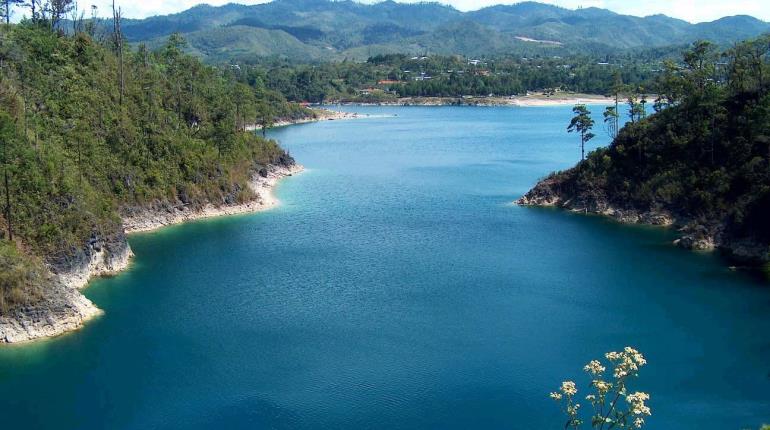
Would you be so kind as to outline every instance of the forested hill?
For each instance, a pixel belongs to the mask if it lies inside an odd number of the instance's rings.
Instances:
[[[660,82],[661,99],[655,104],[659,112],[645,119],[637,114],[635,120],[623,129],[609,147],[595,151],[573,169],[552,174],[520,200],[521,204],[552,205],[613,216],[623,221],[659,224],[673,223],[682,229],[679,244],[688,248],[703,249],[720,248],[742,263],[763,264],[770,275],[770,35],[757,40],[741,44],[721,55],[709,44],[700,43],[684,55],[684,67],[671,67]],[[593,112],[596,123],[601,123],[599,112]]]
[[[532,2],[496,6],[465,13],[437,3],[418,3],[408,4],[386,1],[373,4],[364,4],[350,1],[314,0],[275,0],[269,3],[249,6],[233,4],[217,7],[202,5],[177,14],[125,21],[125,34],[131,42],[161,43],[172,32],[180,32],[190,41],[191,51],[214,61],[276,55],[304,61],[319,60],[365,59],[374,55],[391,53],[422,54],[457,54],[471,56],[487,56],[516,53],[561,55],[578,52],[601,53],[616,49],[681,45],[705,38],[720,44],[728,44],[770,31],[770,24],[747,16],[728,17],[709,23],[694,24],[660,15],[642,18],[620,15],[604,9],[592,8],[573,10]]]
[[[159,51],[121,47],[113,37],[100,44],[89,35],[90,28],[71,37],[54,30],[43,19],[18,25],[0,25],[0,193],[3,211],[0,217],[0,316],[21,306],[29,306],[47,295],[48,283],[40,276],[49,268],[56,272],[81,263],[89,253],[113,246],[125,246],[120,214],[122,210],[158,205],[196,207],[246,201],[255,197],[247,184],[253,174],[271,164],[292,164],[292,160],[277,144],[245,131],[245,125],[256,121],[257,116],[304,117],[310,112],[284,101],[283,97],[256,84],[250,86],[235,70],[213,68],[184,53],[184,40],[172,36]]]

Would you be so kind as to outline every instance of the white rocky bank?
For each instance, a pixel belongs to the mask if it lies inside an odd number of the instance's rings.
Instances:
[[[57,271],[52,268],[44,299],[34,305],[19,309],[12,315],[0,316],[0,343],[17,343],[56,336],[79,328],[90,319],[103,312],[79,291],[93,278],[114,275],[127,268],[133,254],[124,235],[117,240],[96,239],[90,242],[78,260],[65,271]],[[208,205],[198,210],[193,210],[185,206],[161,210],[144,210],[123,219],[124,233],[149,231],[195,219],[260,211],[272,208],[278,203],[272,192],[278,180],[302,171],[302,165],[270,166],[260,174],[256,174],[249,185],[256,197],[251,202],[220,206]]]

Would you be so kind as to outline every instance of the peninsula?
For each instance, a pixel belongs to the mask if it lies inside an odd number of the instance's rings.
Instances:
[[[632,120],[619,132],[610,146],[596,150],[574,168],[550,174],[517,202],[522,205],[555,206],[579,212],[607,215],[624,222],[673,226],[680,231],[679,246],[699,250],[721,249],[734,263],[770,270],[770,197],[770,82],[767,78],[768,65],[754,60],[768,54],[770,35],[738,45],[722,54],[706,41],[696,44],[684,56],[684,68],[671,67],[660,81],[661,96],[655,106],[656,113],[646,118],[643,110],[632,114]],[[732,66],[723,72],[714,65],[720,56]]]

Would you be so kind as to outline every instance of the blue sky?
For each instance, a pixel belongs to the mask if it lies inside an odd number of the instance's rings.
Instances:
[[[692,22],[710,21],[725,16],[740,14],[751,15],[770,22],[770,0],[539,0],[542,2],[572,8],[595,6],[612,10],[619,13],[640,16],[644,16],[661,13]],[[153,15],[174,13],[181,11],[200,3],[219,5],[231,2],[250,4],[264,3],[264,0],[115,0],[123,9],[126,18],[140,18]],[[517,1],[487,0],[438,0],[442,3],[451,5],[461,10],[472,10],[496,4],[511,4]],[[111,4],[111,0],[82,0],[78,2],[85,10],[93,4],[97,5],[103,16],[107,15]],[[406,2],[415,2],[420,0],[396,0]],[[363,0],[370,3],[377,0]]]

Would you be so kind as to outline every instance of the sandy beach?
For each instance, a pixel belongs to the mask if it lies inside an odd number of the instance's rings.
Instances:
[[[500,97],[407,97],[394,100],[372,103],[339,102],[340,105],[405,106],[490,106],[537,107],[560,106],[573,106],[577,104],[596,105],[610,105],[615,103],[613,98],[597,95],[570,93],[561,93],[549,96],[539,94],[535,95]]]
[[[546,96],[538,95],[520,96],[507,99],[509,105],[515,106],[526,107],[564,106],[573,106],[578,104],[593,105],[614,105],[615,101],[613,98],[596,95],[576,94],[572,95],[567,94],[563,95]]]

